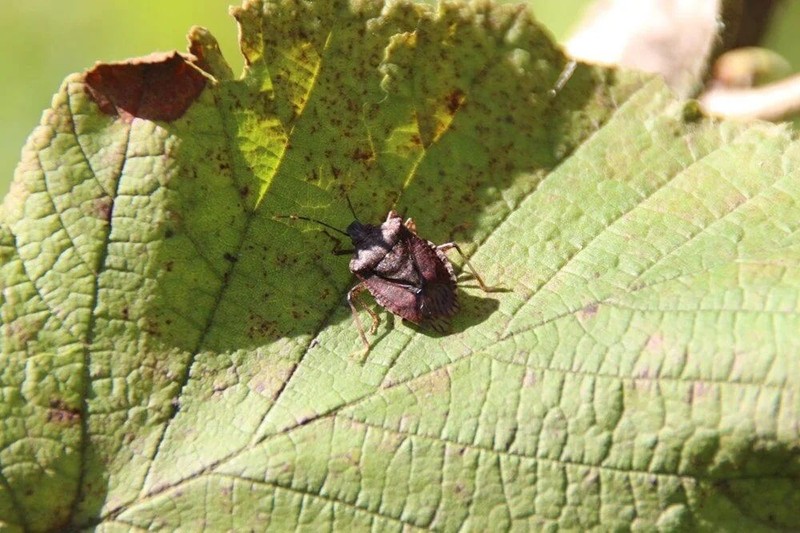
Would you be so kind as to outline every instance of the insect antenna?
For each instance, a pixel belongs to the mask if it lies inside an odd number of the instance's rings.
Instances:
[[[348,195],[346,194],[345,193],[345,197],[350,210],[355,220],[360,223],[360,221],[357,216]]]
[[[275,215],[275,218],[288,218],[294,220],[303,220],[316,223],[328,228],[339,233],[349,237],[349,236],[346,232],[327,223],[316,219],[304,216],[296,215]]]

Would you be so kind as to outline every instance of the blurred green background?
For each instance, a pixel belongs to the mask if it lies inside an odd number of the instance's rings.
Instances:
[[[0,61],[5,89],[0,104],[0,115],[3,125],[0,141],[0,197],[5,195],[27,136],[38,123],[43,109],[49,107],[51,97],[67,74],[88,69],[97,61],[115,61],[159,51],[177,49],[185,52],[187,31],[194,23],[209,28],[219,41],[223,53],[235,71],[240,73],[243,63],[236,44],[237,30],[235,22],[228,14],[229,0],[173,0],[169,2],[142,0],[135,2],[111,2],[107,0],[74,0],[70,2],[54,2],[50,0],[5,0],[0,21]],[[766,44],[773,47],[785,56],[796,69],[800,63],[800,33],[796,29],[800,23],[800,1],[794,0],[785,3]],[[591,0],[529,0],[537,18],[548,26],[557,39],[563,39],[582,15],[582,10]]]

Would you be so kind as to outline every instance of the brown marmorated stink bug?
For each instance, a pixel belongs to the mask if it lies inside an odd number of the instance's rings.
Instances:
[[[379,305],[396,315],[417,325],[429,325],[440,332],[445,330],[449,319],[459,310],[454,269],[445,252],[453,248],[461,255],[482,290],[488,293],[495,289],[486,285],[457,244],[453,242],[437,245],[418,236],[414,222],[410,217],[404,223],[401,216],[393,210],[389,211],[386,220],[379,226],[360,223],[348,198],[348,204],[355,219],[344,231],[322,221],[300,215],[280,215],[279,218],[299,219],[316,223],[349,237],[353,244],[353,249],[341,249],[339,240],[328,234],[336,243],[333,253],[337,255],[353,254],[349,266],[350,270],[360,281],[347,292],[347,299],[365,349],[364,356],[368,353],[370,346],[358,314],[357,301],[372,317],[370,333],[374,335],[380,322],[378,315],[355,297],[364,290],[370,291]]]

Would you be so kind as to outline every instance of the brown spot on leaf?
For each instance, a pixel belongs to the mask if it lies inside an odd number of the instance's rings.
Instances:
[[[15,321],[7,325],[8,331],[12,337],[22,344],[26,344],[29,340],[35,336],[36,332],[34,329],[25,324]]]
[[[370,161],[374,159],[372,151],[368,149],[362,148],[356,148],[353,152],[351,157],[354,161],[358,161],[365,162]]]
[[[146,322],[142,329],[147,333],[153,336],[157,336],[161,335],[161,330],[159,322],[155,320],[151,319]]]
[[[85,80],[88,93],[104,113],[120,116],[125,122],[137,117],[149,120],[173,121],[181,117],[205,87],[206,79],[193,64],[194,57],[173,52],[168,54],[160,53],[118,63],[100,63],[85,73]]]
[[[50,401],[50,408],[47,414],[47,420],[54,423],[68,425],[76,423],[80,420],[81,414],[80,410],[70,407],[62,399],[54,399]]]
[[[255,314],[250,314],[247,334],[250,339],[272,337],[276,335],[279,327],[275,321],[269,320]]]
[[[96,218],[107,221],[111,219],[111,212],[113,204],[112,198],[108,196],[103,196],[96,199],[92,202],[92,213]]]
[[[584,307],[581,311],[582,317],[587,318],[591,318],[597,314],[599,305],[597,303],[593,303]]]
[[[450,93],[447,97],[446,105],[447,105],[448,112],[452,115],[456,113],[463,103],[465,99],[464,93],[461,90],[457,89]]]

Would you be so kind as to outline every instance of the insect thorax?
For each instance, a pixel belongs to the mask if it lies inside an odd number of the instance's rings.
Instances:
[[[380,226],[365,224],[355,221],[349,225],[346,231],[351,238],[355,251],[350,263],[350,268],[352,272],[359,274],[369,273],[375,269],[393,249],[400,239],[402,225],[400,219],[389,219]]]

